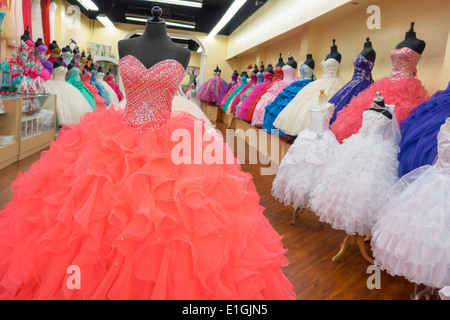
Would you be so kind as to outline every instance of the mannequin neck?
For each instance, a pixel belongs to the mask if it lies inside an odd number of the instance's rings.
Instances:
[[[165,40],[166,41],[170,41],[168,37],[167,31],[167,27],[165,22],[155,22],[147,21],[145,30],[143,34],[142,35],[143,38],[151,39],[153,41],[161,41]]]

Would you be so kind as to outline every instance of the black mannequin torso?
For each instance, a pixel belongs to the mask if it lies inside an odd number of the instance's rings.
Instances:
[[[154,14],[154,18],[147,21],[145,30],[142,36],[135,38],[118,41],[119,57],[122,58],[128,55],[134,56],[137,59],[147,68],[149,68],[158,63],[164,60],[171,59],[178,61],[187,70],[191,56],[191,52],[187,49],[180,46],[171,41],[167,35],[167,27],[165,22],[159,18],[157,7],[152,9],[152,14]]]
[[[368,109],[371,110],[372,110],[382,114],[391,120],[393,119],[393,115],[392,114],[386,107],[385,103],[384,98],[382,98],[380,93],[378,91],[376,99],[375,97],[372,107]]]
[[[312,54],[307,54],[307,57],[304,63],[304,64],[309,66],[310,68],[314,70],[315,68],[315,62],[312,56]]]
[[[221,73],[221,71],[218,66],[217,64],[216,70],[215,68],[214,73]]]
[[[249,78],[247,77],[249,77],[247,71],[242,71],[240,76],[243,77]]]
[[[326,61],[327,60],[331,58],[332,58],[336,60],[340,63],[342,58],[341,54],[338,51],[338,49],[336,45],[335,44],[335,39],[333,39],[333,46],[331,48],[330,54],[326,57]]]
[[[267,68],[263,69],[266,71],[264,72],[270,72],[268,73],[274,74],[273,67],[271,63],[270,62],[269,60]]]
[[[364,48],[360,54],[370,61],[373,62],[375,62],[376,57],[376,53],[374,50],[370,41],[370,38],[366,38],[366,41],[364,45]]]
[[[255,74],[257,74],[259,71],[257,64],[255,64],[253,70],[251,71]]]
[[[412,21],[410,30],[406,33],[405,38],[404,40],[397,45],[396,49],[400,49],[406,47],[410,48],[411,49],[420,54],[422,54],[424,50],[426,45],[425,41],[417,39],[416,34],[414,31],[414,21],[413,23]]]
[[[260,72],[264,72],[265,71],[265,67],[263,62],[261,62],[260,71]]]
[[[291,57],[289,53],[288,58],[288,62],[287,60],[286,65],[288,65],[295,69],[297,69],[298,65],[297,63],[292,56]]]
[[[235,68],[233,74],[238,77],[239,75],[239,74]]]
[[[280,52],[280,56],[277,64],[276,67],[283,67],[285,65],[284,61],[282,57],[282,55]]]
[[[58,59],[54,61],[53,66],[54,70],[55,69],[59,67],[64,67],[64,63],[62,58],[60,56]]]

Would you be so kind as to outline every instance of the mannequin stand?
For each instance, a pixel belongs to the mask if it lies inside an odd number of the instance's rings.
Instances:
[[[291,221],[290,220],[291,225],[294,225],[298,218],[301,209],[302,213],[302,215],[307,213],[310,212],[307,208],[298,208],[294,210]],[[324,223],[320,221],[319,222],[320,227],[323,227],[324,225]]]
[[[411,296],[411,300],[431,300],[432,297],[435,297],[436,300],[440,300],[438,291],[440,290],[427,286],[421,290],[419,290],[420,285],[416,284],[415,283],[414,292]]]
[[[367,237],[358,235],[347,235],[342,244],[341,243],[341,248],[337,255],[335,255],[332,259],[332,261],[336,261],[340,259],[343,255],[347,249],[349,244],[356,244],[359,248],[362,255],[369,263],[373,265],[374,263],[374,259],[370,257],[366,250],[365,243],[366,240],[367,242],[370,238],[371,237]]]

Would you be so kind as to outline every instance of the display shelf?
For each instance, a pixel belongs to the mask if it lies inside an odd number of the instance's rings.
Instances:
[[[0,135],[6,135],[13,136],[16,140],[12,143],[4,146],[0,146],[0,170],[33,154],[46,149],[54,138],[56,133],[56,95],[1,95],[0,98],[5,108],[5,113],[0,114]]]

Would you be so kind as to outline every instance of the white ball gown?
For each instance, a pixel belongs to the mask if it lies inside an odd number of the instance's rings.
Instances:
[[[322,62],[324,73],[321,79],[316,80],[300,91],[296,96],[280,113],[274,122],[274,126],[286,134],[293,136],[297,136],[302,131],[308,128],[310,120],[309,113],[310,106],[316,101],[318,92],[323,89],[328,97],[332,97],[346,84],[340,76],[340,63],[332,57]]]
[[[379,208],[386,202],[388,193],[398,179],[398,163],[397,156],[399,149],[400,134],[395,115],[390,119],[382,113],[370,109],[363,112],[363,125],[358,133],[345,140],[338,148],[325,167],[323,173],[311,195],[311,209],[319,216],[320,221],[328,223],[335,229],[345,231],[351,235],[361,235],[370,236],[373,226],[376,221]]]
[[[55,94],[57,98],[56,108],[57,116],[57,122],[59,126],[71,124],[77,124],[82,116],[92,111],[92,108],[81,92],[71,84],[65,81],[67,70],[63,65],[53,70],[52,78],[46,82],[46,84],[52,94]]]
[[[334,111],[334,105],[325,102],[325,104],[315,105],[310,108],[310,116],[311,119],[309,128],[301,132],[297,137],[294,143],[289,149],[282,161],[272,186],[272,195],[287,206],[292,203],[294,208],[309,208],[310,194],[322,173],[323,168],[326,163],[339,145],[334,135],[329,129],[329,123]]]
[[[438,288],[450,286],[450,134],[442,131],[438,135],[438,159],[435,164],[419,167],[401,178],[390,193],[389,201],[379,211],[379,218],[373,228],[371,244],[376,264],[392,275],[402,276],[412,282]]]

